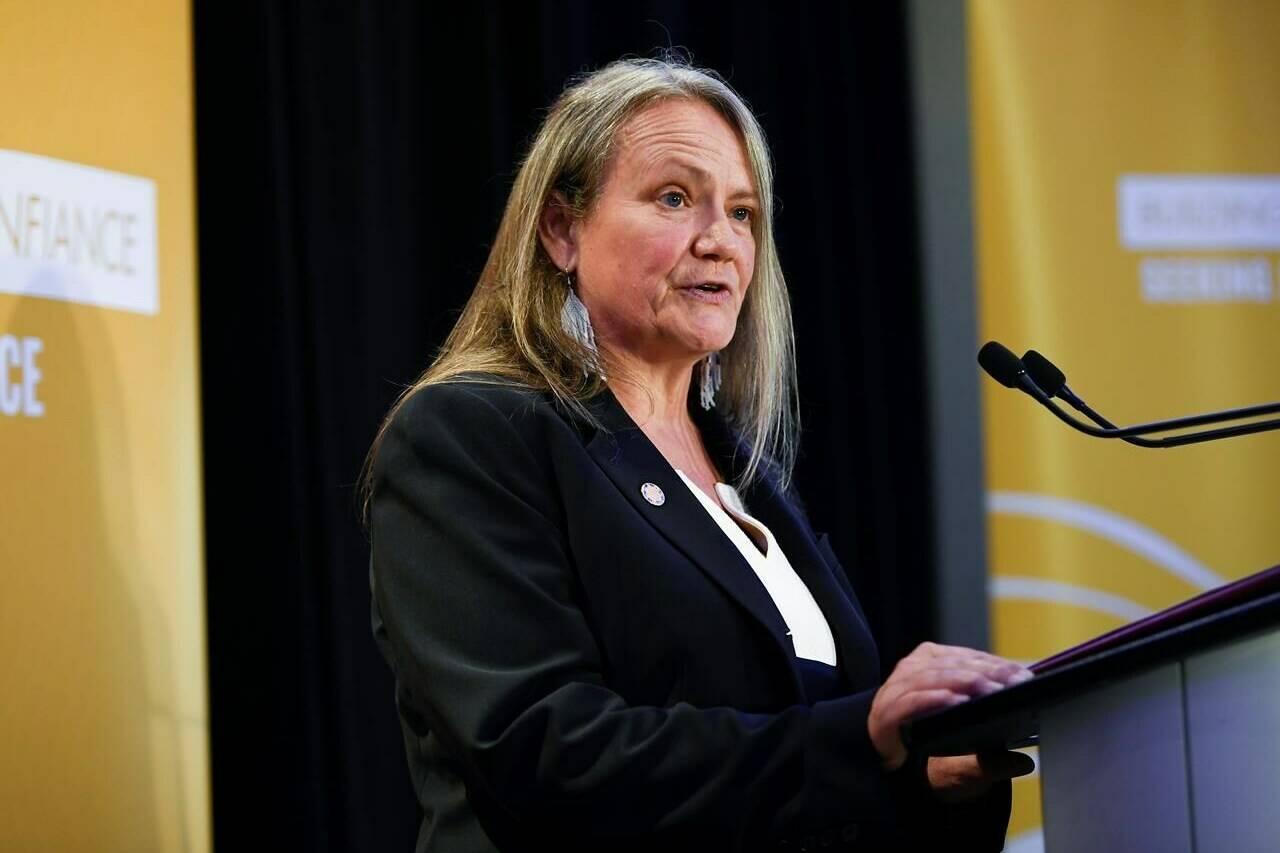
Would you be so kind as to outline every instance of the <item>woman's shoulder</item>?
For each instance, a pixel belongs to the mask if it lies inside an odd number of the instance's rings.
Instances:
[[[417,512],[443,525],[442,517],[449,516],[449,523],[466,521],[467,513],[483,513],[510,500],[513,495],[548,519],[556,518],[556,446],[555,433],[565,431],[544,414],[550,409],[538,391],[491,375],[465,375],[417,386],[400,399],[379,435],[370,465],[370,505],[371,529],[378,528],[379,513],[405,499],[415,504]]]
[[[544,409],[552,408],[549,393],[497,374],[472,372],[461,374],[416,387],[402,402],[394,418],[415,421],[422,418],[484,418],[499,416],[507,420],[519,419]]]
[[[406,470],[426,464],[429,468],[455,466],[465,459],[491,470],[504,470],[524,459],[544,468],[548,432],[560,428],[547,394],[498,375],[474,373],[455,376],[414,387],[394,407],[377,444],[373,473],[375,480],[385,478],[389,471]]]
[[[561,405],[549,390],[536,388],[504,376],[486,373],[464,373],[417,387],[402,400],[390,418],[388,432],[417,443],[432,435],[449,434],[451,443],[488,442],[505,439],[516,440],[530,449],[556,442],[553,436],[575,434],[581,439],[584,434],[584,425]]]

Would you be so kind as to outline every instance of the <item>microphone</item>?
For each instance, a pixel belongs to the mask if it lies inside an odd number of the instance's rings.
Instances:
[[[979,351],[979,364],[995,379],[1008,387],[1016,387],[1030,395],[1066,424],[1086,434],[1102,438],[1120,438],[1138,446],[1163,448],[1280,429],[1280,418],[1150,440],[1139,437],[1143,435],[1218,423],[1280,412],[1280,402],[1270,403],[1119,428],[1088,406],[1067,386],[1065,374],[1046,358],[1034,350],[1028,351],[1022,360],[998,342],[990,341]],[[1098,427],[1083,423],[1064,412],[1051,400],[1056,395],[1094,421]]]
[[[1100,426],[1107,429],[1118,429],[1115,425],[1090,407],[1070,389],[1066,382],[1065,374],[1047,358],[1035,350],[1028,350],[1021,359],[1028,373],[1047,396],[1060,398]],[[1135,445],[1149,448],[1166,446],[1158,440],[1154,441],[1136,436],[1123,436],[1122,440]]]
[[[1074,407],[1081,402],[1067,386],[1065,374],[1055,365],[1045,357],[1035,350],[1029,350],[1022,356],[1022,361],[1028,373],[1033,379],[1049,397],[1059,396]]]
[[[1265,421],[1151,440],[1138,437],[1132,430],[1122,430],[1090,407],[1067,386],[1065,374],[1043,355],[1033,349],[1024,354],[1023,361],[1029,374],[1046,392],[1049,397],[1057,396],[1104,428],[1116,430],[1116,437],[1135,445],[1145,447],[1170,447],[1265,431],[1280,428],[1280,420]],[[1280,409],[1280,402],[1177,419],[1145,425],[1143,432],[1162,432],[1182,426],[1205,425],[1271,413]]]
[[[1061,410],[1029,374],[1023,361],[1001,344],[993,340],[988,342],[979,350],[978,361],[981,367],[994,379],[1007,387],[1019,389],[1031,396],[1070,426],[1085,433],[1099,437],[1111,437],[1106,431],[1091,427],[1080,422]]]
[[[978,362],[988,374],[1006,387],[1017,388],[1025,391],[1038,400],[1046,400],[1052,395],[1047,395],[1028,373],[1026,366],[1015,354],[996,341],[989,341],[978,352]]]

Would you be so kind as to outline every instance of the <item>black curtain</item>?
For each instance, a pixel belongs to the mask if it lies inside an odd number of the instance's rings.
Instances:
[[[778,176],[780,251],[792,291],[798,334],[805,445],[796,480],[816,526],[827,531],[871,614],[887,666],[933,631],[929,490],[904,19],[900,4],[698,3],[579,4],[255,2],[195,3],[197,159],[214,838],[219,849],[410,850],[418,822],[387,672],[372,643],[368,621],[367,543],[357,519],[354,485],[375,429],[397,392],[426,366],[467,297],[483,263],[524,145],[568,75],[628,54],[650,55],[657,47],[685,46],[697,63],[719,69],[755,108],[771,140]]]

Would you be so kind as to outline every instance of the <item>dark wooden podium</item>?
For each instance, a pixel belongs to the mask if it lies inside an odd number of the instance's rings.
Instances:
[[[1039,744],[1046,853],[1273,853],[1280,850],[1280,589],[1280,569],[1257,574],[1268,583],[1239,582],[1249,593],[1222,598],[1202,616],[1188,603],[1169,609],[1180,617],[1162,625],[1158,613],[1146,630],[1112,643],[1085,644],[1086,653],[1066,656],[1066,661],[1015,687],[913,720],[904,727],[903,737],[912,748],[934,755],[959,754]]]

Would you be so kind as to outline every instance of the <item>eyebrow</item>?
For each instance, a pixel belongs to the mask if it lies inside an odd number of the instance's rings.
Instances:
[[[654,167],[653,171],[658,172],[665,169],[673,169],[693,174],[703,181],[711,180],[712,176],[708,171],[698,166],[685,162],[668,160]],[[758,195],[752,188],[739,188],[729,193],[729,199],[744,199],[753,201],[757,204],[761,203]]]

